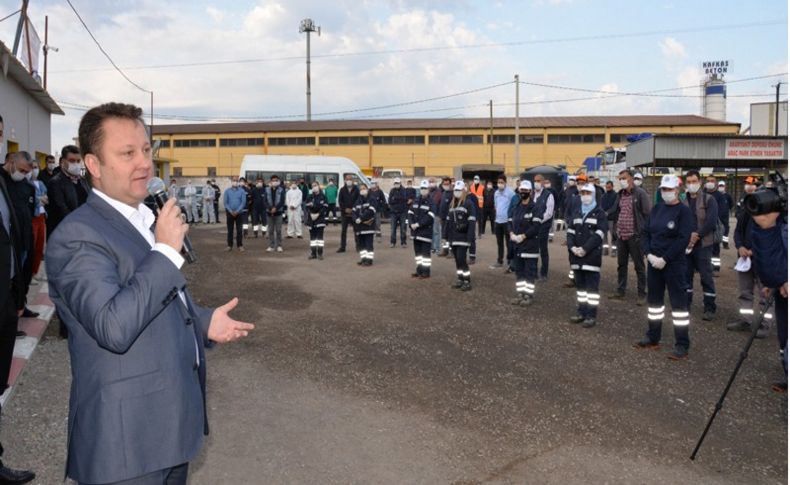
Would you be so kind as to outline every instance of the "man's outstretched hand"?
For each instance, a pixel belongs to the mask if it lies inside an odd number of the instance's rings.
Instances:
[[[227,343],[247,336],[249,332],[255,328],[253,324],[237,321],[229,316],[229,312],[233,310],[238,304],[238,298],[234,298],[226,304],[215,309],[212,315],[208,330],[208,338],[213,341],[221,343]]]

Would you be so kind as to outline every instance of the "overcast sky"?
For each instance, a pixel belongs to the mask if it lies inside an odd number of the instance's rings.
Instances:
[[[277,0],[239,1],[71,0],[108,53],[136,83],[155,92],[155,114],[231,120],[235,117],[301,119],[305,111],[305,36],[297,31],[301,20],[309,16],[321,27],[321,36],[312,36],[313,119],[369,117],[488,117],[488,99],[495,101],[494,116],[514,116],[514,84],[436,101],[339,115],[320,114],[389,105],[467,91],[511,81],[517,72],[525,82],[593,90],[639,92],[698,85],[702,81],[701,61],[725,59],[733,63],[728,81],[782,73],[786,74],[728,85],[727,119],[748,126],[748,103],[773,100],[772,96],[740,97],[755,94],[770,95],[777,80],[787,80],[787,4],[786,0],[720,1],[681,0],[640,2],[577,0],[540,0],[485,2],[432,0],[339,0],[335,1]],[[30,0],[30,17],[43,39],[44,15],[50,15],[50,44],[60,49],[49,56],[49,92],[62,106],[93,105],[110,100],[132,102],[148,109],[149,95],[137,90],[114,71],[87,34],[65,0]],[[522,84],[521,102],[541,102],[521,106],[521,116],[620,114],[700,114],[699,87],[662,93],[688,97],[617,97]],[[74,136],[82,111],[65,108],[66,116],[53,116],[53,148],[58,149]],[[0,39],[11,47],[17,18],[0,22]],[[0,19],[18,8],[22,0],[0,0]],[[160,66],[196,63],[205,65],[174,67]],[[156,119],[157,124],[179,122],[171,119]],[[570,103],[564,99],[595,97]],[[451,46],[457,49],[423,49]]]

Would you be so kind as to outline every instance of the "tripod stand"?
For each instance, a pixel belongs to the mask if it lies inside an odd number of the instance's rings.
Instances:
[[[739,359],[721,396],[715,406],[714,412],[710,417],[704,430],[698,441],[694,450],[690,457],[691,460],[695,460],[697,454],[716,416],[723,406],[723,403],[732,384],[743,363],[748,356],[748,352],[754,340],[766,313],[768,312],[774,301],[773,294],[764,304],[760,311],[759,316],[753,324],[752,332],[745,346],[739,355]]]

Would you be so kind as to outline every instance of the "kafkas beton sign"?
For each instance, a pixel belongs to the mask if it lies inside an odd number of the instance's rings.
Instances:
[[[772,139],[727,139],[725,146],[725,159],[781,159],[785,157],[784,148],[784,141]]]
[[[728,60],[720,60],[718,61],[706,61],[702,62],[702,69],[706,75],[715,74],[722,75],[727,74],[731,72],[732,62]]]

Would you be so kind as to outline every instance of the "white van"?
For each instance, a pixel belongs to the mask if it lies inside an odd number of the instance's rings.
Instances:
[[[318,181],[322,187],[326,186],[330,178],[340,187],[343,183],[345,176],[350,175],[359,184],[370,186],[370,181],[353,161],[345,157],[317,156],[267,155],[245,155],[242,161],[239,176],[252,183],[258,178],[264,178],[267,182],[272,175],[276,175],[286,182],[304,178],[309,187],[313,181]]]

